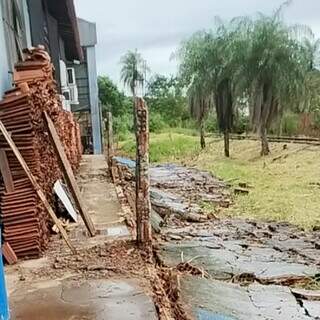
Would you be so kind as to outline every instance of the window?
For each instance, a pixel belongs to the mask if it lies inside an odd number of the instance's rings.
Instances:
[[[67,68],[68,82],[69,85],[73,85],[75,84],[74,69],[72,68]]]

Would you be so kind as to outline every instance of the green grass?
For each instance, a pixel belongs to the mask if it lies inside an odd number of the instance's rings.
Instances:
[[[227,160],[223,154],[223,141],[208,139],[208,147],[203,151],[199,151],[199,137],[179,133],[169,132],[171,133],[151,134],[150,158],[152,162],[179,162],[210,171],[215,175],[236,186],[241,182],[252,186],[248,195],[239,195],[234,198],[234,205],[222,212],[229,215],[256,219],[286,221],[308,229],[320,224],[320,192],[319,147],[294,144],[289,144],[287,150],[283,150],[283,145],[278,143],[271,144],[271,156],[260,158],[260,144],[256,141],[231,141],[231,157]],[[134,156],[135,145],[133,138],[120,143],[122,153]],[[279,160],[272,160],[281,155]]]
[[[173,162],[182,161],[183,159],[192,157],[194,155],[199,153],[200,149],[198,140],[200,140],[195,136],[191,136],[179,133],[173,132],[167,132],[169,133],[150,134],[150,162]],[[131,157],[135,157],[135,141],[134,137],[130,137],[130,138],[126,140],[119,143],[120,149],[123,154]]]

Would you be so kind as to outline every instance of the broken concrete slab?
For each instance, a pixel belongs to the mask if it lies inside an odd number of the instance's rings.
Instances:
[[[155,308],[150,297],[148,297],[140,286],[136,280],[106,280],[76,281],[68,280],[63,282],[51,281],[28,286],[28,290],[18,289],[10,295],[11,313],[11,320],[28,320],[32,319],[43,320],[67,320],[71,319],[102,320],[108,319],[113,320],[132,319],[157,319]]]
[[[239,275],[252,273],[253,277],[265,282],[292,277],[312,277],[320,272],[316,266],[299,263],[289,259],[282,253],[270,248],[261,246],[257,247],[252,246],[244,248],[232,242],[224,241],[223,248],[215,248],[222,243],[212,242],[212,247],[205,244],[210,244],[210,241],[201,242],[193,241],[184,241],[179,243],[167,243],[160,245],[158,253],[160,258],[163,263],[168,266],[173,267],[182,262],[181,256],[185,261],[192,261],[191,264],[205,270],[213,277],[217,279],[231,279]]]
[[[319,318],[320,320],[320,301],[309,301],[301,300],[302,307],[304,308],[306,312],[310,317],[311,319],[313,318],[318,320]]]
[[[150,193],[151,201],[153,209],[164,217],[175,215],[180,217],[181,219],[194,222],[199,222],[207,220],[207,216],[203,214],[201,209],[198,205],[194,204],[187,203],[182,197],[172,194],[168,192],[165,192],[157,188],[151,188]]]
[[[202,210],[197,205],[207,202],[215,206],[219,205],[227,207],[230,203],[230,193],[227,189],[227,185],[223,182],[208,172],[175,164],[159,164],[161,165],[151,166],[149,170],[150,178],[150,185],[152,188],[151,197],[155,206],[155,211],[157,205],[164,206],[165,204],[174,211],[185,213],[194,205],[193,212],[197,213]],[[129,174],[125,175],[127,180],[132,183],[133,181],[135,162],[125,158],[118,157],[114,158],[121,167],[126,168]]]
[[[219,281],[193,277],[189,276],[184,276],[181,280],[181,291],[182,299],[186,305],[190,306],[195,318],[201,320],[246,320],[250,319],[261,320],[273,319],[274,320],[287,320],[292,319],[299,320],[316,319],[316,317],[308,316],[288,288],[277,286],[264,286],[257,284],[253,284],[245,287],[235,284],[226,283]]]

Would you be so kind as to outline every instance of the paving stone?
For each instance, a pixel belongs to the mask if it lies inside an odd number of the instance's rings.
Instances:
[[[246,320],[250,319],[259,320],[306,320],[317,319],[316,316],[312,317],[307,315],[304,308],[301,307],[288,288],[279,286],[266,286],[255,284],[244,287],[237,285],[214,280],[185,276],[181,280],[182,298],[185,303],[192,308],[195,318],[201,320]]]

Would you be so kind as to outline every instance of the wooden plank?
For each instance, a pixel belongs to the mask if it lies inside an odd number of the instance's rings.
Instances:
[[[95,236],[95,229],[92,221],[86,211],[81,199],[81,195],[71,167],[64,150],[63,145],[62,145],[54,124],[46,112],[44,112],[44,116],[48,127],[49,134],[51,139],[57,155],[59,159],[64,176],[71,193],[73,197],[80,214],[89,232],[90,236]]]
[[[5,187],[7,192],[14,192],[14,184],[12,176],[7,157],[6,152],[4,149],[0,149],[0,169],[3,179]]]
[[[19,151],[7,130],[6,129],[1,120],[0,121],[0,130],[19,162],[27,176],[37,193],[39,197],[56,226],[57,226],[61,234],[68,246],[74,254],[76,254],[76,250],[70,241],[67,234],[60,221],[51,207],[46,197],[36,179],[30,170]]]
[[[12,265],[17,263],[18,261],[18,259],[15,253],[12,248],[8,242],[5,242],[2,246],[2,253],[5,259],[9,265]]]

